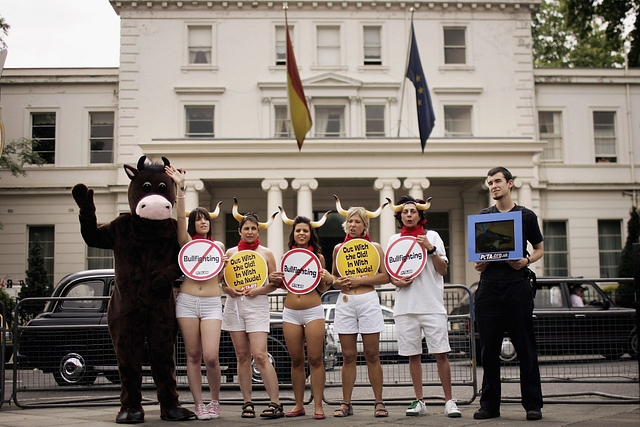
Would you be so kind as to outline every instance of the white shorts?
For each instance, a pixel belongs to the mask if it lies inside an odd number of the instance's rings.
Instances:
[[[228,297],[226,299],[223,315],[222,329],[228,331],[243,331],[248,333],[255,332],[269,332],[270,326],[269,303],[267,295],[260,295],[253,298],[243,296],[234,298]]]
[[[221,297],[199,297],[184,293],[180,293],[176,300],[176,318],[198,318],[202,320],[222,320],[222,308]]]
[[[351,295],[339,294],[336,304],[334,326],[335,331],[339,334],[359,334],[379,333],[384,331],[384,321],[377,292],[373,291],[363,294]],[[345,303],[344,298],[345,296],[347,300]]]
[[[398,343],[398,354],[402,356],[410,356],[417,355],[422,353],[422,345],[421,332],[423,332],[426,340],[428,351],[431,354],[447,353],[451,351],[449,343],[448,332],[448,316],[445,314],[406,314],[394,316]]]
[[[301,310],[291,309],[285,307],[283,311],[283,322],[304,326],[308,323],[315,320],[324,319],[324,309],[322,305],[317,306],[306,309]]]

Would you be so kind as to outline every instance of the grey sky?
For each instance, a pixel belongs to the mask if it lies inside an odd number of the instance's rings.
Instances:
[[[9,36],[4,38],[9,50],[4,68],[71,67],[117,67],[119,63],[119,43],[120,19],[111,6],[108,0],[0,0],[0,14],[10,26]]]

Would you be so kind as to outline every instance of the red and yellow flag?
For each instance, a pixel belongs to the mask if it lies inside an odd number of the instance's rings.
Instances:
[[[287,76],[288,102],[290,118],[299,149],[301,150],[305,137],[312,125],[311,117],[298,71],[288,28],[288,24],[286,22],[286,54]]]

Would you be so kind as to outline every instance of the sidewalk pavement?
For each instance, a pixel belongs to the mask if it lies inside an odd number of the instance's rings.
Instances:
[[[428,426],[432,427],[449,426],[458,427],[474,425],[489,426],[544,426],[599,427],[604,426],[613,427],[640,426],[640,407],[636,404],[581,404],[577,402],[566,404],[547,404],[543,409],[543,419],[539,421],[526,421],[524,409],[518,404],[503,404],[501,408],[501,417],[487,420],[473,420],[473,413],[479,408],[479,404],[461,405],[462,418],[448,418],[443,414],[444,405],[428,405],[428,415],[419,417],[405,417],[406,405],[388,404],[389,418],[373,418],[373,405],[362,405],[354,406],[354,415],[344,419],[332,417],[333,407],[325,404],[326,420],[314,420],[312,416],[314,410],[313,405],[306,405],[306,417],[282,418],[275,420],[259,419],[244,419],[240,417],[240,405],[223,404],[221,417],[216,420],[203,421],[199,420],[175,423],[160,420],[159,405],[145,405],[145,426],[225,426],[233,427],[279,425],[292,425],[302,423],[319,427],[354,427],[386,424],[408,426]],[[50,408],[37,408],[21,409],[16,406],[5,403],[0,409],[0,427],[115,426],[114,420],[118,410],[118,406],[74,406]],[[265,405],[258,403],[255,410],[259,414]],[[285,411],[292,409],[292,404],[285,404]]]

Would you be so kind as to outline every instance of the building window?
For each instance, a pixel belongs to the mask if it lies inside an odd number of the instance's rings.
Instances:
[[[49,281],[49,285],[53,286],[54,268],[54,256],[55,252],[54,237],[54,226],[28,226],[29,232],[29,254],[31,254],[36,242],[36,238],[39,238],[42,249],[42,255],[44,262],[44,267],[47,273],[47,277]]]
[[[87,256],[87,270],[100,269],[106,269],[114,267],[113,251],[108,249],[104,249],[91,247],[88,247]]]
[[[540,140],[548,142],[547,143],[542,153],[542,160],[547,161],[562,161],[562,125],[561,127],[562,116],[561,112],[538,112],[539,126],[539,130]]]
[[[274,137],[292,137],[291,128],[291,124],[290,120],[288,116],[288,107],[285,105],[277,105],[274,107],[275,113],[275,130]]]
[[[617,162],[616,151],[616,140],[615,117],[615,112],[593,112],[594,135],[595,151],[595,158],[597,163],[613,163]]]
[[[211,54],[212,54],[212,26],[189,26],[188,30],[189,46],[189,64],[212,64]]]
[[[600,278],[609,278],[618,277],[618,269],[620,261],[622,246],[621,221],[617,220],[598,220],[598,240],[599,254]],[[546,247],[545,249],[545,257],[546,255]]]
[[[113,163],[114,149],[114,112],[90,112],[90,163]]]
[[[275,47],[276,51],[276,65],[286,65],[286,37],[285,26],[276,26],[276,43]],[[292,48],[293,46],[294,28],[291,26],[289,26],[289,30],[292,43]]]
[[[188,106],[186,109],[186,138],[210,137],[214,137],[214,106]]]
[[[340,65],[341,61],[340,40],[340,27],[336,26],[322,26],[317,28],[317,60],[319,66],[335,66]]]
[[[466,55],[465,28],[444,28],[444,44],[445,64],[466,64]]]
[[[378,26],[365,26],[363,32],[364,30],[364,65],[382,65],[381,56],[381,28]]]
[[[366,137],[385,137],[385,107],[382,105],[365,105],[366,127]]]
[[[345,137],[345,106],[315,106],[315,136],[322,138],[330,138]]]
[[[52,113],[32,113],[32,138],[37,140],[37,144],[34,144],[33,151],[36,152],[44,159],[46,163],[55,164],[56,127],[56,113],[50,112]]]
[[[445,137],[463,137],[472,136],[471,107],[469,106],[444,106],[445,124]]]
[[[568,250],[567,225],[566,221],[543,221],[544,247],[544,276],[569,276],[568,260],[569,255]]]

